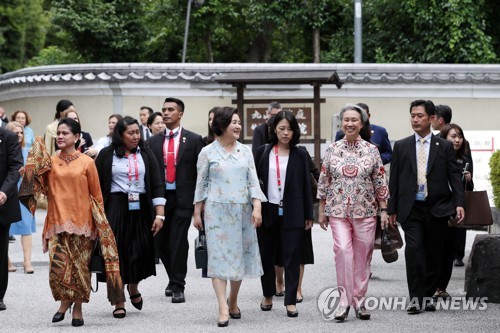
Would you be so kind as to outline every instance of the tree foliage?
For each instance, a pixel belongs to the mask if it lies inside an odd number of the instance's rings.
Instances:
[[[0,4],[0,71],[10,71],[26,66],[90,62],[181,62],[187,4],[189,0],[3,0]],[[208,0],[201,7],[192,2],[186,62],[271,62],[282,63],[305,62],[341,63],[353,61],[354,45],[353,29],[354,21],[354,0]],[[363,7],[363,62],[384,63],[496,63],[500,54],[500,23],[497,19],[500,2],[493,0],[365,0]]]

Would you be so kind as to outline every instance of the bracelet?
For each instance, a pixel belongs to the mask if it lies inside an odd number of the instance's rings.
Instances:
[[[166,216],[156,215],[155,219],[161,219],[159,220],[165,221],[165,217]]]

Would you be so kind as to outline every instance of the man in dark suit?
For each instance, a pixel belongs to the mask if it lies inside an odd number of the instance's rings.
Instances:
[[[384,165],[390,163],[392,158],[392,149],[388,135],[387,131],[384,127],[372,124],[370,124],[371,134],[370,140],[378,149],[381,156],[382,161]],[[371,116],[370,111],[368,105],[361,103],[356,104],[366,111],[369,119]],[[341,130],[337,131],[335,141],[341,140],[344,136],[344,134]]]
[[[4,108],[0,106],[0,127],[4,129],[9,121]]]
[[[142,106],[140,109],[139,119],[141,124],[139,126],[141,138],[145,141],[146,141],[151,137],[151,133],[147,125],[147,121],[149,117],[153,112],[152,108],[146,106]]]
[[[412,102],[410,108],[411,124],[415,134],[396,142],[394,146],[389,187],[391,195],[388,206],[388,213],[390,217],[390,223],[400,222],[404,231],[406,244],[405,255],[408,287],[411,300],[407,309],[408,314],[417,314],[423,310],[430,311],[435,311],[435,307],[430,300],[436,288],[443,254],[443,241],[447,226],[447,222],[450,217],[456,216],[460,224],[464,217],[464,191],[461,181],[461,174],[451,142],[434,136],[431,131],[431,124],[435,116],[435,109],[433,101],[417,100]]]
[[[189,246],[187,236],[194,208],[193,204],[197,173],[196,165],[198,156],[204,144],[201,136],[182,128],[180,124],[184,111],[184,104],[181,100],[174,98],[166,98],[162,109],[163,117],[166,128],[165,133],[155,135],[149,140],[150,146],[154,153],[160,167],[162,179],[165,185],[165,198],[167,199],[164,226],[156,237],[161,259],[169,276],[169,282],[165,290],[166,297],[172,296],[172,303],[180,303],[185,302],[184,290],[187,271],[187,262]]]
[[[271,123],[272,119],[278,112],[282,110],[281,106],[278,102],[274,101],[268,105],[267,116],[267,120],[263,123],[257,126],[253,131],[252,148],[253,155],[255,156],[258,149],[265,144],[268,143],[269,137],[269,124]]]
[[[0,128],[0,310],[5,310],[6,306],[3,301],[6,291],[8,283],[8,259],[9,229],[11,223],[21,220],[21,214],[18,197],[18,191],[17,184],[20,177],[19,170],[23,165],[23,159],[21,149],[18,142],[18,138],[16,134],[3,128]]]

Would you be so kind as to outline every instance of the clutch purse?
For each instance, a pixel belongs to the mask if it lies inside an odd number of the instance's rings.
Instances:
[[[397,261],[398,257],[398,252],[395,245],[390,236],[387,228],[382,230],[381,241],[381,250],[382,256],[385,262],[390,263]]]
[[[196,268],[199,269],[205,269],[207,268],[208,258],[207,250],[206,237],[205,232],[202,230],[199,231],[199,235],[195,240],[195,256]]]
[[[96,239],[93,250],[90,265],[90,272],[93,273],[105,273],[105,266],[104,259],[101,252],[100,244],[99,239]]]

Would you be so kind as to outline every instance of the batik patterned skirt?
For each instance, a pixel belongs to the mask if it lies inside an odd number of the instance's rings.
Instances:
[[[88,303],[91,289],[91,275],[89,269],[89,265],[93,248],[94,241],[87,237],[82,235],[75,235],[64,232],[50,236],[49,243],[49,252],[50,264],[49,283],[53,296],[56,301],[68,301]]]

